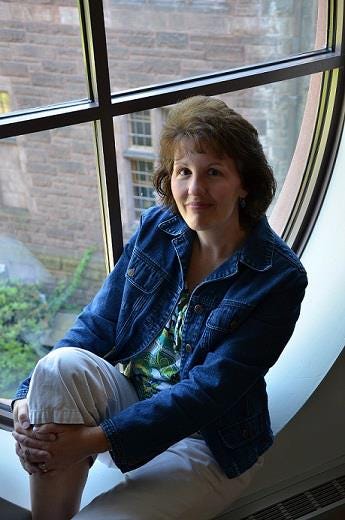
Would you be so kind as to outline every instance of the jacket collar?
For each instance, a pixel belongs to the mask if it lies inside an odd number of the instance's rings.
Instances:
[[[257,271],[265,271],[271,267],[275,241],[275,235],[272,229],[269,225],[266,216],[263,216],[251,231],[246,241],[236,255],[236,260],[240,262]],[[175,237],[182,235],[191,231],[180,215],[172,214],[172,216],[159,224],[159,228],[163,231]]]
[[[180,215],[169,212],[172,216],[169,218],[164,220],[159,224],[159,228],[165,232],[175,237],[185,233],[190,229],[185,222],[180,216]]]
[[[260,271],[265,271],[272,267],[272,261],[275,244],[275,235],[272,229],[269,225],[266,216],[263,216],[255,226],[248,237],[240,251],[240,261],[244,264],[253,269]]]

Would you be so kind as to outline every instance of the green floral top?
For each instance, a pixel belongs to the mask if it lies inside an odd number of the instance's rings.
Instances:
[[[171,317],[160,334],[146,350],[131,360],[125,368],[124,374],[131,379],[140,399],[146,399],[163,389],[167,388],[176,383],[179,379],[181,352],[181,344],[182,330],[189,297],[188,291],[184,289]]]

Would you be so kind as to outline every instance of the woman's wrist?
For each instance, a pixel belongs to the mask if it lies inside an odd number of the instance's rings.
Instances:
[[[109,446],[108,441],[105,434],[100,426],[95,426],[97,427],[92,427],[88,428],[87,433],[88,438],[87,440],[87,444],[90,450],[90,454],[93,454],[105,452],[109,450]]]

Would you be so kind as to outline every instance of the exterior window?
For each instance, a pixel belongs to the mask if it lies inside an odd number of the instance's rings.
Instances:
[[[153,162],[145,160],[131,160],[132,181],[133,187],[134,204],[135,214],[135,219],[138,220],[144,210],[155,204],[154,190],[152,186],[153,166]]]
[[[149,110],[144,110],[146,111],[138,112],[129,115],[130,129],[129,135],[130,139],[130,144],[134,146],[145,146],[152,147],[151,126],[151,119]]]
[[[0,114],[6,113],[10,111],[10,98],[8,92],[4,91],[0,91]]]

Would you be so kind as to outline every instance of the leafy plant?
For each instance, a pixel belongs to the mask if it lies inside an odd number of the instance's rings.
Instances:
[[[95,248],[89,248],[84,253],[70,279],[59,282],[50,295],[45,295],[42,287],[36,284],[10,283],[0,283],[0,397],[11,397],[19,381],[26,377],[38,360],[47,351],[42,348],[47,331],[51,326],[54,318],[58,312],[66,306],[75,292],[80,286],[84,274]]]

